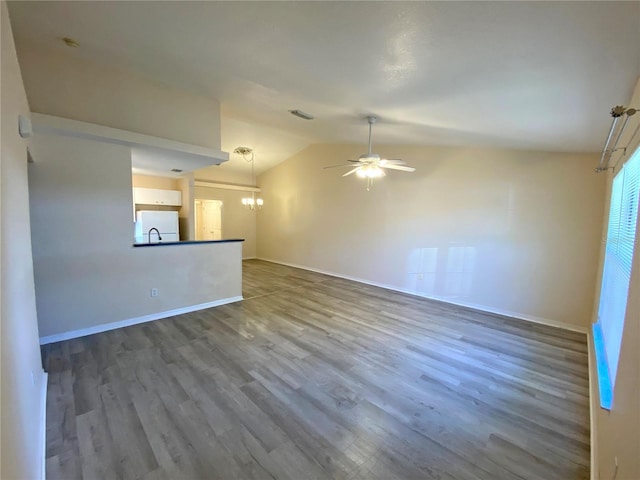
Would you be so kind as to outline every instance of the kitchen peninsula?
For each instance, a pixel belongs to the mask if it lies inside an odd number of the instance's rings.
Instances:
[[[29,164],[29,183],[33,260],[40,339],[43,344],[87,335],[212,307],[242,300],[242,238],[213,241],[170,241],[133,245],[132,230],[132,140],[141,136],[115,132],[126,140],[108,140],[98,136],[104,129],[79,122],[36,117],[34,124],[36,132],[30,145],[33,162]],[[148,246],[165,248],[135,248]],[[156,145],[165,145],[158,139]]]

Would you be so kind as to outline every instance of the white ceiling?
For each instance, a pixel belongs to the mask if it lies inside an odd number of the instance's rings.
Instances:
[[[220,99],[223,114],[222,149],[229,151],[241,144],[256,148],[256,169],[263,170],[313,142],[366,143],[367,126],[362,116],[372,113],[381,117],[374,130],[374,144],[474,145],[562,151],[600,151],[610,123],[608,112],[613,105],[627,102],[640,72],[640,2],[117,2],[11,2],[10,9],[15,38],[49,47],[64,35],[80,41],[81,48],[67,50],[72,54],[122,68],[133,69],[159,81]],[[312,122],[299,119],[286,112],[294,107],[317,116]]]

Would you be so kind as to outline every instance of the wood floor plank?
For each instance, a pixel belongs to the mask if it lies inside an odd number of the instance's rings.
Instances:
[[[346,455],[344,451],[340,449],[334,444],[326,440],[313,426],[309,427],[303,418],[293,415],[286,405],[274,397],[263,385],[256,381],[242,387],[243,392],[257,405],[270,416],[273,420],[301,450],[305,455],[324,470],[327,478],[345,478],[356,469],[358,464]]]
[[[130,396],[123,381],[116,381],[100,386],[100,393],[111,436],[114,442],[114,453],[116,460],[123,467],[123,478],[139,478],[158,468],[158,465]]]
[[[408,295],[256,259],[243,262],[244,301],[42,347],[43,365],[49,373],[47,416],[47,479],[115,478],[153,480],[180,479],[333,479],[356,480],[426,479],[453,480],[585,480],[590,474],[588,354],[585,335]]]
[[[77,419],[78,436],[81,440],[79,444],[83,478],[97,478],[109,480],[113,479],[124,478],[125,472],[114,454],[114,443],[109,430],[107,418],[102,409],[98,408],[79,415]]]

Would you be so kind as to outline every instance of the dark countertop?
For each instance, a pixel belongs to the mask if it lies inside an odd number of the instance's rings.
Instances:
[[[145,243],[134,243],[132,247],[142,247],[165,246],[175,245],[196,244],[224,243],[235,242],[243,242],[245,239],[223,239],[221,240],[196,240],[174,241],[163,242]]]

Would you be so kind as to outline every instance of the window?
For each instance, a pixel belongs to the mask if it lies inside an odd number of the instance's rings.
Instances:
[[[613,388],[615,384],[625,319],[635,242],[640,186],[640,148],[613,179],[604,265],[598,314],[598,320],[593,329],[597,360],[601,404],[603,408],[611,409],[613,399]]]

